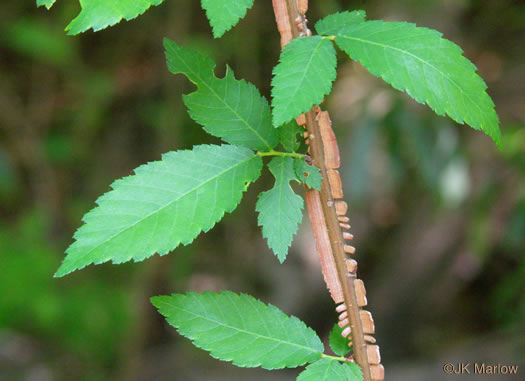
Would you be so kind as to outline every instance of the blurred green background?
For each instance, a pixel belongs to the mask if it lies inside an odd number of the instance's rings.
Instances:
[[[100,32],[68,37],[62,30],[79,11],[78,2],[61,0],[49,12],[30,1],[2,1],[0,9],[0,380],[293,380],[298,370],[272,372],[237,368],[208,357],[169,327],[149,303],[149,296],[177,292],[227,289],[249,293],[307,321],[326,340],[336,315],[322,278],[307,216],[283,266],[268,250],[257,226],[254,205],[258,192],[270,188],[273,179],[267,174],[248,191],[240,208],[188,247],[177,248],[173,254],[136,264],[91,266],[59,280],[52,277],[83,216],[114,179],[125,176],[142,163],[159,159],[162,152],[192,147],[195,143],[218,143],[191,121],[181,102],[181,94],[193,91],[192,85],[181,76],[169,75],[165,65],[161,40],[165,35],[180,44],[201,48],[217,61],[217,75],[222,76],[227,62],[237,75],[257,85],[269,97],[271,72],[279,54],[279,42],[270,2],[257,0],[245,19],[219,40],[215,40],[198,1],[167,1],[137,19]],[[340,55],[337,84],[325,104],[332,116],[343,159],[341,171],[360,265],[360,276],[365,281],[388,380],[448,380],[456,377],[442,374],[442,364],[451,361],[521,364],[521,378],[525,372],[525,60],[525,6],[523,1],[441,0],[310,1],[310,22],[338,10],[365,9],[370,19],[404,20],[440,30],[445,37],[459,44],[479,69],[497,106],[504,138],[501,152],[485,135],[435,115]],[[493,375],[489,380],[509,380],[513,377]]]

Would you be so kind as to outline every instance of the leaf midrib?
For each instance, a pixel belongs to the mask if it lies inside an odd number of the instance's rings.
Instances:
[[[333,361],[330,361],[327,366],[325,372],[323,376],[323,381],[327,379],[328,374],[333,363]]]
[[[280,164],[279,179],[277,180],[276,178],[276,183],[278,182],[278,187],[279,191],[278,195],[279,197],[279,201],[280,211],[284,211],[282,207],[281,207],[283,203],[283,195],[284,187],[287,181],[289,183],[285,177],[286,161],[286,159],[282,159]],[[282,223],[283,213],[279,213],[278,215],[279,221],[279,226],[283,227],[282,226]],[[281,248],[283,244],[281,234],[279,234],[279,241]],[[285,250],[285,252],[288,247],[288,245]]]

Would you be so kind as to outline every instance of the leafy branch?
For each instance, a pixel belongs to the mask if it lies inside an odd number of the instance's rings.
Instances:
[[[152,302],[178,331],[214,357],[245,367],[259,366],[268,369],[309,365],[297,376],[299,381],[329,380],[374,381],[383,380],[383,370],[375,341],[372,316],[361,308],[367,304],[363,282],[357,278],[357,262],[349,257],[356,250],[344,242],[352,236],[341,229],[349,229],[339,172],[340,156],[328,113],[317,107],[330,92],[337,73],[336,46],[377,76],[435,111],[486,133],[500,146],[501,140],[498,118],[484,82],[476,73],[476,67],[462,55],[462,50],[435,31],[402,22],[367,21],[364,11],[335,13],[316,23],[318,35],[312,36],[305,16],[308,6],[307,0],[273,0],[273,5],[283,48],[279,61],[273,70],[271,106],[254,85],[237,79],[228,65],[223,78],[215,76],[215,63],[210,57],[166,39],[164,43],[168,69],[174,74],[182,74],[197,87],[194,91],[182,96],[190,117],[208,133],[228,144],[195,146],[190,150],[165,153],[161,159],[138,167],[132,175],[113,182],[111,190],[97,200],[97,206],[85,215],[63,262],[54,276],[60,277],[91,264],[140,261],[155,254],[165,255],[179,246],[191,243],[201,232],[210,230],[225,214],[233,212],[250,184],[258,179],[265,164],[275,179],[273,188],[259,194],[256,209],[263,236],[280,262],[284,261],[302,218],[303,200],[289,185],[294,181],[305,185],[307,204],[327,285],[336,304],[340,322],[330,334],[330,346],[337,356],[326,355],[319,337],[301,321],[247,295],[229,292],[162,296],[152,298]],[[66,28],[70,35],[91,29],[95,31],[136,17],[164,0],[80,0],[81,12]],[[201,0],[215,37],[219,37],[235,25],[253,4],[253,0]],[[55,0],[37,0],[37,5],[51,8]],[[346,358],[350,349],[357,365]],[[272,157],[267,164],[263,157]]]

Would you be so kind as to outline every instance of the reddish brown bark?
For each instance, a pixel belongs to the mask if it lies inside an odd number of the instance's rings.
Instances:
[[[355,253],[355,248],[346,243],[346,239],[353,239],[352,235],[344,230],[349,229],[346,203],[342,200],[343,194],[339,172],[340,160],[337,142],[328,113],[315,106],[309,112],[297,118],[298,124],[303,125],[307,131],[305,135],[313,165],[319,167],[323,178],[321,191],[308,189],[306,196],[307,205],[321,262],[324,278],[333,300],[337,305],[336,309],[339,314],[339,323],[343,331],[343,336],[351,338],[353,358],[363,371],[364,381],[380,381],[384,379],[384,370],[380,362],[379,347],[375,344],[375,339],[371,336],[376,331],[370,312],[360,309],[367,304],[366,293],[363,282],[356,277],[357,262],[348,256]],[[281,46],[283,47],[293,38],[312,35],[307,27],[305,13],[308,7],[308,0],[272,0],[279,32],[281,33]]]

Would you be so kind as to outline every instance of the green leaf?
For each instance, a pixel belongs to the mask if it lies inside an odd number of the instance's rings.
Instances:
[[[297,377],[296,381],[363,381],[362,373],[358,365],[354,363],[340,363],[337,361],[326,358],[324,358],[306,367],[306,369]]]
[[[315,25],[315,29],[318,34],[327,36],[332,35],[336,35],[340,33],[343,29],[351,25],[361,23],[365,21],[366,15],[365,11],[359,10],[349,12],[342,12],[333,14],[328,16],[323,19],[318,21]]]
[[[335,35],[336,44],[348,54],[352,59],[357,60],[374,75],[379,76],[398,90],[405,91],[419,103],[426,103],[439,115],[447,115],[460,124],[466,123],[475,129],[484,131],[488,135],[500,146],[501,140],[498,117],[494,109],[494,104],[486,91],[487,86],[476,73],[476,67],[462,55],[462,49],[450,41],[442,38],[440,33],[430,29],[417,27],[413,24],[400,22],[367,21],[359,23],[353,23],[339,30]],[[333,16],[329,16],[321,25],[328,24]]]
[[[294,38],[282,51],[279,64],[273,70],[272,88],[273,124],[277,127],[306,112],[315,104],[320,104],[324,96],[331,91],[332,83],[336,77],[336,52],[330,40],[318,36]]]
[[[215,64],[212,59],[197,52],[178,45],[172,41],[164,38],[168,68],[174,74],[182,73],[197,86],[198,90],[184,97],[184,103],[188,107],[190,116],[210,134],[221,138],[230,144],[241,145],[256,150],[270,150],[278,144],[279,137],[278,132],[272,126],[270,108],[265,98],[261,96],[256,87],[242,80],[236,80],[231,70],[227,68],[225,77],[221,79],[215,77],[214,72]]]
[[[334,326],[330,333],[329,338],[329,343],[330,347],[335,354],[339,356],[346,356],[350,350],[349,345],[349,340],[341,335],[343,329],[338,326],[338,324],[334,324]]]
[[[347,377],[349,381],[362,381],[363,379],[363,374],[361,369],[356,363],[352,363],[350,362],[345,364],[348,369],[349,367],[350,372],[347,371]]]
[[[279,140],[284,149],[289,152],[295,152],[299,148],[300,144],[297,140],[297,134],[305,131],[304,129],[297,125],[296,121],[293,120],[278,128],[279,136]]]
[[[245,16],[247,9],[251,8],[253,4],[253,0],[237,0],[233,1],[229,0],[201,0],[202,7],[204,9],[212,27],[214,37],[216,38],[221,37],[224,33],[232,28],[241,19]]]
[[[120,263],[131,260],[140,261],[156,253],[163,255],[174,249],[181,243],[187,245],[202,231],[208,231],[222,218],[225,212],[232,212],[238,204],[249,183],[259,178],[263,160],[244,147],[228,146],[199,145],[190,150],[171,152],[163,155],[162,160],[142,165],[135,170],[135,174],[116,181],[112,185],[113,190],[100,197],[97,201],[98,206],[85,215],[83,219],[85,224],[77,230],[74,237],[76,241],[67,249],[67,256],[55,275],[59,277],[93,263],[97,264],[109,261]]]
[[[91,28],[96,31],[115,25],[123,19],[128,21],[142,14],[152,6],[156,6],[162,3],[164,0],[80,0],[80,4],[82,9],[78,16],[65,28],[69,35],[75,35],[85,31]]]
[[[321,187],[322,177],[319,168],[315,166],[307,164],[304,159],[294,159],[294,171],[299,181],[305,184],[309,187],[320,191]]]
[[[45,6],[48,10],[52,7],[56,0],[36,0],[37,7]]]
[[[225,361],[231,361],[236,365],[242,367],[262,367],[266,369],[277,369],[287,367],[296,367],[319,359],[324,349],[320,340],[313,330],[295,317],[289,317],[273,305],[267,305],[246,294],[239,295],[229,291],[223,291],[219,294],[205,292],[201,294],[191,293],[152,297],[151,302],[167,320],[181,334],[193,341],[194,345],[207,351],[215,358]]]
[[[268,245],[276,255],[281,263],[285,260],[294,236],[302,219],[302,214],[303,202],[302,198],[294,193],[289,183],[292,180],[297,180],[293,167],[293,159],[289,157],[274,157],[268,166],[275,179],[275,185],[271,190],[261,193],[256,204],[256,211],[259,212],[258,221],[258,225],[262,227],[263,236],[267,239]]]

